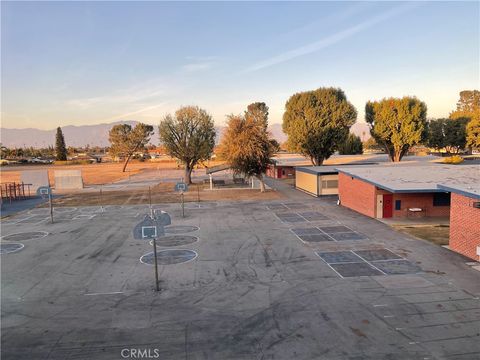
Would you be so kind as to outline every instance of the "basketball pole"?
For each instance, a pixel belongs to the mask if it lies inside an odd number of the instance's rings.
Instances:
[[[49,199],[50,215],[52,225],[54,223],[53,216],[53,202],[52,198],[51,189],[49,189]]]
[[[158,271],[157,251],[156,244],[156,237],[153,237],[153,243],[154,261],[155,273],[155,277],[156,291],[159,292],[160,290],[159,286]]]
[[[153,237],[152,241],[153,247],[154,259],[155,285],[156,291],[159,292],[160,290],[159,286],[158,269],[157,252],[156,241],[156,237]],[[150,207],[150,216],[153,221],[155,217],[153,209],[151,203],[151,190],[149,186]]]

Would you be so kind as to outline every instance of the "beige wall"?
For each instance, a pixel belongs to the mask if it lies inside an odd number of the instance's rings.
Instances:
[[[324,175],[318,176],[318,183],[319,195],[333,195],[338,194],[338,186],[334,188],[324,188],[322,185],[322,181],[326,180],[329,181],[337,181],[338,183],[338,174],[331,174],[329,175]]]
[[[296,177],[295,182],[297,190],[298,189],[300,189],[313,194],[313,195],[318,196],[318,192],[317,185],[318,187],[317,178],[318,176],[315,174],[306,173],[301,171],[296,170]]]

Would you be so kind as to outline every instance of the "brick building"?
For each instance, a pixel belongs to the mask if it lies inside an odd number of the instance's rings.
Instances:
[[[306,166],[311,165],[311,162],[303,157],[280,157],[271,159],[273,163],[269,165],[266,172],[266,175],[273,178],[282,179],[295,179],[295,174],[296,172],[295,167],[300,166]]]
[[[478,166],[461,165],[461,166],[437,164],[423,164],[419,166],[399,165],[392,165],[372,167],[342,167],[338,168],[339,173],[338,186],[339,197],[342,205],[365,215],[375,218],[422,217],[448,217],[450,213],[451,196],[449,191],[439,188],[438,184],[446,182],[457,185],[477,183],[478,171]]]
[[[480,186],[478,181],[472,186],[439,185],[440,189],[451,192],[450,223],[450,233],[449,248],[465,256],[480,262]]]

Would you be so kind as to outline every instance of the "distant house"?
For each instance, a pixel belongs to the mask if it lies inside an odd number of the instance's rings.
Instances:
[[[278,179],[284,179],[288,178],[293,179],[295,178],[295,167],[302,166],[307,166],[311,164],[311,162],[305,158],[301,157],[290,158],[284,157],[272,158],[272,163],[268,167],[266,173],[267,176]]]

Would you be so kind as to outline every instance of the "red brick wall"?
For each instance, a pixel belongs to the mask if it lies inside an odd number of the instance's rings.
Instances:
[[[357,179],[353,179],[349,176],[343,173],[339,173],[339,187],[338,185],[340,200],[342,205],[370,217],[375,217],[376,191],[376,187],[372,185]]]
[[[398,194],[393,194],[393,217],[406,217],[408,213],[408,208],[419,208],[426,209],[426,217],[448,217],[450,213],[450,206],[433,206],[433,193],[413,193],[409,194],[403,193]],[[395,210],[395,200],[401,200],[401,210]],[[425,216],[424,211],[420,214],[410,214],[409,216],[415,215],[416,216]]]
[[[358,179],[353,179],[349,176],[339,172],[339,194],[342,205],[365,215],[376,218],[376,198],[377,194],[391,194],[390,192],[377,188],[373,185]],[[421,216],[425,217],[425,212],[417,214],[408,213],[407,208],[419,208],[426,209],[426,217],[448,217],[450,213],[450,206],[433,206],[433,193],[413,193],[409,194],[403,193],[398,194],[393,194],[393,217]],[[401,200],[401,210],[395,210],[395,200]]]
[[[295,168],[290,166],[289,167],[285,167],[279,166],[277,167],[273,165],[269,165],[266,172],[266,175],[273,178],[294,178],[295,176]],[[284,170],[286,175],[282,175],[282,170]]]
[[[451,249],[464,255],[472,259],[479,261],[479,257],[476,253],[476,248],[480,243],[480,209],[473,208],[472,204],[475,201],[479,201],[464,196],[452,193],[451,198],[450,227],[450,238],[449,245]]]

